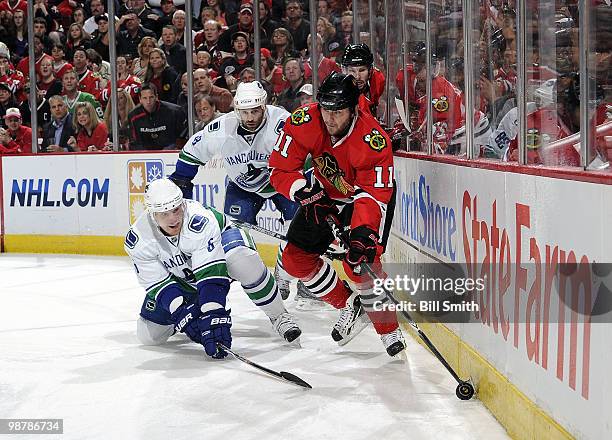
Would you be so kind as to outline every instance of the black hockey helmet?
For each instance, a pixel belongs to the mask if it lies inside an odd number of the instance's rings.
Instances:
[[[323,109],[332,111],[355,107],[358,103],[360,93],[353,76],[342,73],[332,72],[322,83],[319,88],[317,94],[317,100]]]
[[[366,44],[362,43],[352,44],[347,45],[342,56],[341,63],[342,66],[360,66],[365,65],[369,67],[373,67],[374,58],[372,53],[370,49]]]

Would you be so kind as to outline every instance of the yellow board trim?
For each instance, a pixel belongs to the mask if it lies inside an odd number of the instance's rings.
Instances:
[[[475,350],[444,325],[439,323],[419,323],[420,327],[461,378],[466,379],[471,377],[476,389],[477,397],[489,410],[513,439],[522,440],[544,440],[571,439],[575,438],[542,409],[533,402],[492,365]],[[423,346],[425,345],[410,325],[403,324],[404,329]]]

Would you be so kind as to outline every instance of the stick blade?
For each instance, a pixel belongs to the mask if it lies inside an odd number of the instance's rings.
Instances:
[[[294,374],[283,371],[279,372],[282,378],[295,384],[301,386],[305,388],[312,389],[312,386]]]

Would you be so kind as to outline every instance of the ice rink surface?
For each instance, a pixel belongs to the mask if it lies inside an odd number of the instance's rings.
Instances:
[[[127,258],[72,256],[0,255],[0,418],[64,418],[64,435],[22,435],[15,438],[54,439],[154,440],[161,439],[365,439],[508,439],[504,430],[477,399],[465,403],[455,397],[455,383],[433,356],[408,336],[407,363],[389,358],[373,328],[368,328],[345,347],[338,347],[329,336],[337,311],[295,312],[302,328],[301,349],[288,347],[275,333],[266,316],[254,306],[235,282],[231,291],[233,348],[239,353],[273,369],[293,372],[313,385],[310,391],[268,377],[230,357],[221,361],[207,360],[202,349],[181,335],[172,337],[165,346],[147,347],[140,345],[135,334],[135,322],[144,296]],[[287,302],[289,311],[294,311],[293,294]]]

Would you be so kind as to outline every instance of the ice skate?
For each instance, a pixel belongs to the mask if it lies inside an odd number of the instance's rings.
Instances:
[[[399,328],[391,332],[380,335],[382,341],[388,354],[393,357],[397,355],[401,352],[405,350],[406,346],[401,330]]]
[[[290,343],[294,342],[299,345],[299,336],[301,335],[301,331],[292,315],[287,312],[285,312],[280,315],[274,319],[270,319],[274,327],[274,328],[280,336]]]
[[[296,310],[306,311],[331,310],[334,309],[324,301],[311,293],[301,280],[298,280],[297,285],[297,293],[295,297],[296,305]]]
[[[341,346],[346,344],[365,328],[368,324],[369,320],[361,304],[358,292],[353,292],[347,301],[346,305],[341,311],[340,317],[335,324],[331,334],[334,341],[335,341]]]
[[[285,300],[289,297],[290,291],[290,283],[289,279],[287,279],[280,275],[278,264],[275,268],[274,275],[278,288],[280,294],[283,300]]]

